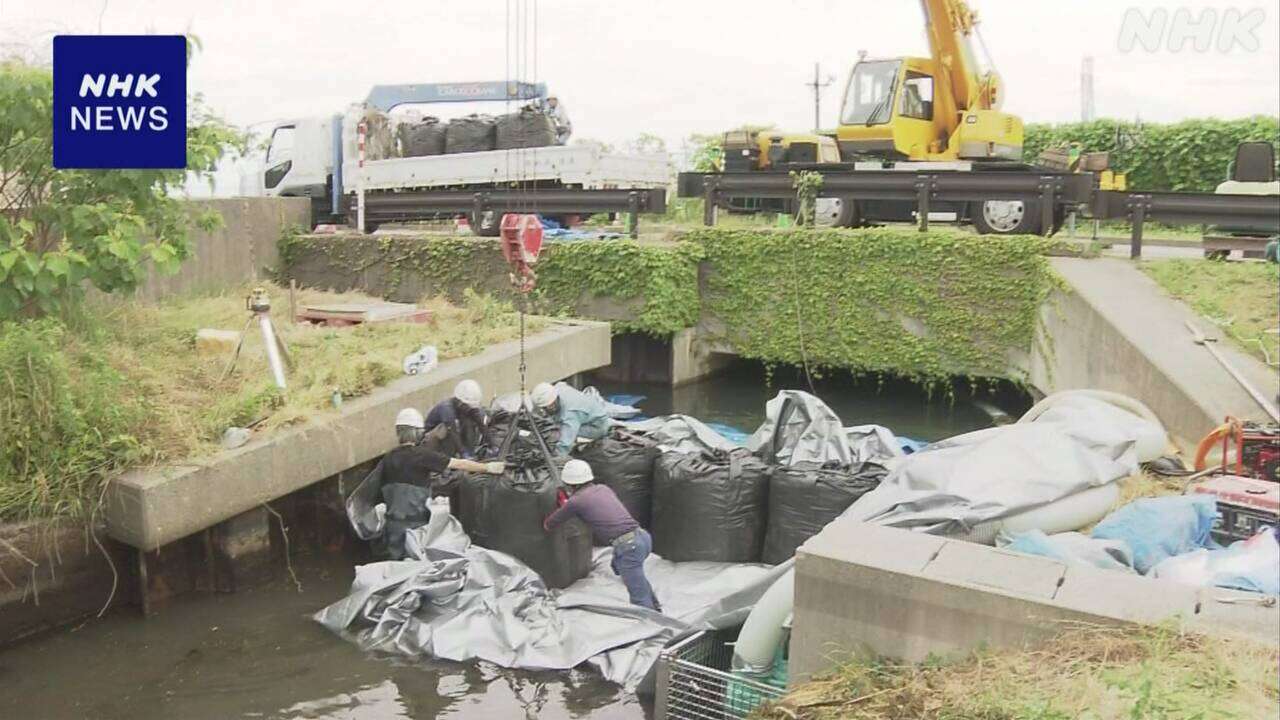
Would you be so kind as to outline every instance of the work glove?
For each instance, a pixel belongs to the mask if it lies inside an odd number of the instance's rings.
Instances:
[[[563,489],[559,489],[557,492],[556,504],[557,508],[562,507],[567,503],[569,497],[567,491]]]
[[[505,462],[501,461],[494,461],[485,463],[485,472],[494,475],[501,475],[505,470]]]

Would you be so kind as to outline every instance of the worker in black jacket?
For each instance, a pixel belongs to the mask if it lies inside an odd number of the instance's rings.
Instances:
[[[456,447],[462,458],[473,459],[482,440],[486,421],[485,413],[481,406],[483,401],[482,391],[479,383],[472,379],[464,379],[456,385],[453,396],[442,401],[430,409],[425,418],[425,431],[430,434],[442,425],[446,430],[447,438],[443,442],[443,447]]]

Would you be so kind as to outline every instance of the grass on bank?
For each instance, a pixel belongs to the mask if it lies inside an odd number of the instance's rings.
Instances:
[[[1280,717],[1280,685],[1276,679],[1280,653],[1275,646],[1182,633],[1168,627],[1109,627],[1072,625],[1047,644],[1028,650],[982,650],[955,662],[930,661],[919,664],[900,664],[887,661],[849,662],[838,667],[829,677],[801,685],[774,705],[758,710],[755,717],[773,720],[1043,720],[1185,720],[1219,718],[1258,719]]]
[[[402,375],[402,358],[424,345],[436,345],[442,360],[475,354],[488,345],[518,336],[518,317],[508,304],[471,294],[462,308],[434,298],[421,303],[435,312],[434,324],[381,323],[340,329],[288,323],[288,292],[270,285],[274,324],[285,340],[296,365],[288,375],[289,391],[281,394],[272,383],[257,323],[250,327],[234,373],[224,378],[229,354],[199,355],[194,345],[200,327],[240,331],[249,315],[243,305],[249,286],[215,296],[180,298],[156,305],[110,300],[91,302],[67,318],[0,324],[0,467],[0,520],[79,516],[88,513],[106,481],[128,467],[206,456],[215,451],[226,427],[252,425],[258,434],[333,411],[331,398],[335,389],[346,399],[360,397]],[[299,291],[298,304],[375,301],[366,295]],[[530,333],[542,328],[541,321],[529,320]]]
[[[1143,262],[1140,267],[1168,293],[1186,303],[1197,312],[1221,328],[1223,334],[1243,350],[1274,367],[1280,362],[1280,336],[1275,332],[1280,323],[1280,267],[1272,263],[1256,262],[1223,262],[1192,259],[1169,259]]]

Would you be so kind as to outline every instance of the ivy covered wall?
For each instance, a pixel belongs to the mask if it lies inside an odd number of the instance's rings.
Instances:
[[[1052,242],[1038,237],[981,236],[945,230],[924,233],[902,228],[872,228],[859,230],[780,231],[696,230],[685,235],[686,241],[700,245],[706,253],[702,299],[704,322],[745,357],[774,362],[894,374],[929,383],[954,375],[1005,377],[1010,373],[1009,357],[1033,347],[1040,309],[1056,281],[1044,254]]]
[[[733,348],[739,355],[764,361],[899,375],[930,383],[955,375],[1008,377],[1010,357],[1033,349],[1040,308],[1056,282],[1044,255],[1052,242],[1038,237],[977,236],[946,229],[922,233],[908,227],[851,230],[707,229],[690,230],[675,243],[647,244],[623,240],[549,243],[537,266],[538,286],[531,298],[534,312],[611,321],[618,331],[664,336],[697,325],[705,338]],[[496,241],[467,238],[300,236],[282,240],[283,274],[307,285],[343,289],[355,288],[403,302],[441,294],[459,298],[465,288],[510,297],[506,268]]]

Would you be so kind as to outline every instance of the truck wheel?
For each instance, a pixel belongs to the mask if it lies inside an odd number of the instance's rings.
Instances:
[[[498,237],[501,233],[501,221],[502,215],[494,211],[484,211],[480,213],[471,213],[469,220],[473,233],[478,236],[489,237]]]
[[[1040,206],[1038,201],[1018,201],[1014,200],[1004,201],[994,200],[975,203],[971,215],[974,226],[979,234],[1038,234],[1040,230]]]
[[[862,226],[861,209],[855,199],[847,198],[839,198],[840,204],[840,209],[835,221],[835,226],[845,228],[854,228]]]

